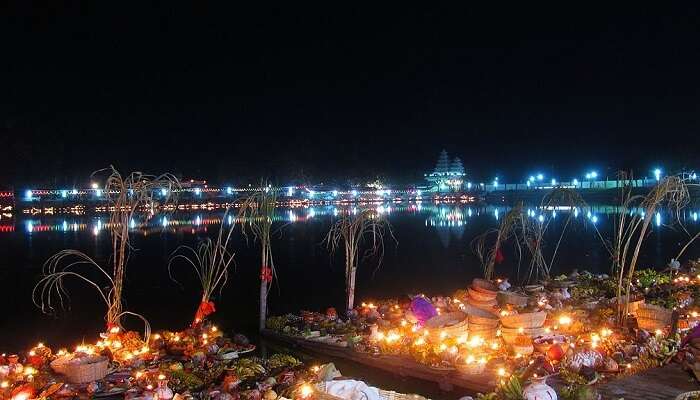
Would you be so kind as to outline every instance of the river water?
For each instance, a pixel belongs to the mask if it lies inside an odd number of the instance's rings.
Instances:
[[[40,278],[42,265],[50,255],[67,248],[81,250],[103,265],[108,265],[110,253],[109,235],[104,226],[108,216],[21,216],[16,219],[0,218],[0,302],[3,315],[0,319],[0,352],[24,348],[43,340],[54,345],[72,345],[84,338],[90,342],[103,327],[104,306],[94,291],[74,279],[67,284],[71,296],[70,309],[55,316],[44,315],[31,301],[32,288]],[[356,301],[418,293],[450,294],[481,274],[480,264],[470,245],[474,237],[495,226],[507,211],[506,207],[402,203],[376,206],[390,221],[397,242],[387,240],[384,260],[378,269],[376,259],[365,260],[359,266]],[[169,279],[167,266],[171,253],[180,245],[195,245],[200,238],[216,235],[224,211],[156,215],[144,227],[136,227],[132,233],[133,250],[126,270],[125,293],[126,309],[146,315],[154,329],[176,329],[186,326],[191,320],[201,295],[193,271],[184,264],[174,265],[174,272],[182,286]],[[269,298],[270,314],[277,314],[305,309],[321,310],[330,305],[342,310],[344,295],[344,271],[342,258],[331,256],[322,241],[332,222],[343,209],[329,207],[278,209],[272,246],[279,278]],[[216,300],[217,311],[213,318],[223,329],[251,334],[255,331],[259,282],[259,251],[256,243],[246,241],[236,232],[233,247],[236,265],[223,292]],[[610,237],[616,212],[613,206],[598,205],[589,214],[578,210],[562,242],[554,267],[555,274],[575,268],[603,273],[609,270],[610,260],[596,229],[604,239]],[[670,212],[659,212],[641,253],[640,267],[663,267],[688,240]],[[551,249],[570,210],[539,210],[532,208],[532,218],[555,216],[546,247]],[[497,269],[501,276],[513,276],[517,263],[515,255],[506,247],[504,261]],[[697,210],[686,209],[679,218],[693,235],[700,227]],[[700,258],[700,246],[692,246],[683,258]],[[141,327],[136,320],[127,324],[134,329]]]

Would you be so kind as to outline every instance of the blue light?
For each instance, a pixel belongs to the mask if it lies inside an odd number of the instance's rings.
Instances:
[[[596,171],[592,171],[590,174],[591,178],[595,179],[599,176],[598,175]]]
[[[352,190],[351,193],[353,197],[356,197],[358,195],[358,191],[356,190]],[[417,192],[418,197],[419,196],[421,196],[421,192],[419,189]]]
[[[32,233],[34,229],[34,226],[33,221],[27,221],[26,224],[26,229],[28,233]]]
[[[557,183],[556,179],[553,178],[551,181],[552,186],[556,185]]]
[[[32,200],[33,196],[32,190],[27,190],[25,193],[25,198],[28,200]]]
[[[131,220],[130,218],[130,222],[129,225],[131,229],[134,229],[136,225],[135,226],[135,222],[133,218]]]
[[[233,217],[230,215],[227,216],[227,221],[229,225],[232,225],[233,221]]]
[[[661,169],[657,168],[653,171],[656,180],[659,181],[661,176]]]
[[[195,225],[197,226],[201,225],[202,220],[201,217],[202,216],[197,215],[195,219]]]
[[[697,212],[693,212],[692,215],[692,217],[693,221],[697,221],[698,217],[698,213]]]
[[[332,192],[332,196],[335,197],[338,195],[338,191],[337,190],[333,190]]]
[[[585,177],[587,180],[591,179],[591,175],[590,173],[586,173]]]
[[[655,216],[655,220],[656,226],[660,226],[661,224],[661,216],[659,212],[657,212]]]
[[[101,197],[102,195],[102,190],[100,189],[96,189],[96,192],[95,193],[97,197]]]
[[[494,212],[495,219],[498,220],[499,218],[499,214],[498,209],[495,209]]]
[[[167,217],[163,217],[162,220],[162,225],[163,227],[167,227],[168,225],[168,221]]]
[[[544,221],[544,217],[543,215],[539,215],[538,217],[538,221],[541,223],[545,222]]]
[[[62,231],[64,232],[68,231],[68,226],[67,221],[64,220],[62,223]]]
[[[574,208],[574,217],[577,218],[579,213],[578,214],[578,209],[576,208]]]
[[[527,186],[530,187],[531,185],[531,181],[528,180],[527,182]]]
[[[590,219],[591,219],[592,215],[592,214],[589,210],[587,213],[587,218]]]
[[[472,210],[473,209],[469,208],[467,213],[470,218],[472,215]]]
[[[535,181],[535,177],[534,176],[530,176],[528,180],[528,182],[533,182]]]
[[[575,178],[573,180],[573,185],[577,186],[579,185],[579,181]]]
[[[161,191],[161,195],[163,196],[167,196],[168,194],[168,189],[164,188],[162,188]]]
[[[233,188],[231,187],[227,187],[226,189],[226,193],[229,195],[231,195],[233,192]]]
[[[313,197],[315,195],[315,191],[313,190],[309,190],[308,193],[309,197]]]
[[[692,173],[690,177],[691,177],[692,180],[696,180],[697,178],[697,177],[696,173]]]
[[[471,182],[467,182],[467,188],[470,189],[471,189],[472,185],[472,184]]]
[[[67,190],[61,190],[61,197],[63,198],[67,198],[68,192]]]
[[[293,196],[294,192],[294,188],[293,187],[289,187],[287,190],[287,196],[289,197]]]
[[[591,219],[592,223],[595,224],[598,222],[598,218],[597,216],[593,216]]]
[[[201,188],[196,188],[194,189],[195,195],[198,195],[198,197],[201,193]]]
[[[544,175],[540,173],[541,174],[537,174],[537,180],[542,181],[544,177]]]

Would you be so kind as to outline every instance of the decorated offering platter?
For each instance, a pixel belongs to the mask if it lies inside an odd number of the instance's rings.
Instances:
[[[499,384],[500,399],[509,390],[530,393],[549,393],[553,389],[545,384],[548,376],[558,382],[560,391],[589,392],[581,386],[677,361],[692,369],[700,350],[699,306],[700,302],[700,272],[691,265],[685,271],[659,272],[644,269],[636,272],[624,325],[620,325],[617,318],[616,281],[608,276],[577,272],[523,288],[502,285],[504,279],[490,281],[479,279],[448,297],[418,295],[411,298],[380,300],[362,303],[340,318],[334,310],[330,313],[305,312],[268,318],[267,328],[281,334],[352,349],[356,352],[409,358],[436,370],[448,370],[458,374],[495,376]]]

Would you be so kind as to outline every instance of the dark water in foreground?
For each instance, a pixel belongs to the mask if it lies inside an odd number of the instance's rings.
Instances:
[[[42,314],[32,303],[31,292],[41,273],[41,267],[48,257],[61,249],[70,248],[81,250],[107,266],[109,254],[109,236],[103,225],[107,216],[80,216],[22,217],[8,224],[6,216],[0,220],[4,227],[0,232],[0,351],[19,350],[41,340],[56,345],[72,345],[84,338],[91,342],[103,326],[104,306],[93,291],[75,280],[67,284],[72,296],[71,309],[55,318]],[[464,286],[481,273],[479,264],[469,245],[475,236],[496,225],[505,212],[505,208],[403,203],[404,205],[384,205],[379,209],[388,216],[398,243],[388,243],[382,267],[375,271],[376,260],[368,260],[360,266],[356,297],[357,301],[422,292],[448,294]],[[125,288],[126,308],[146,315],[154,329],[176,329],[186,326],[191,320],[200,295],[197,280],[183,263],[174,270],[184,288],[168,279],[167,265],[170,254],[180,244],[194,245],[199,238],[216,234],[222,212],[155,216],[146,229],[134,229],[132,243],[135,248],[127,268]],[[275,227],[280,229],[273,239],[273,252],[279,275],[279,286],[274,287],[269,300],[271,315],[304,309],[319,310],[332,305],[341,310],[344,297],[344,275],[342,259],[331,257],[321,242],[338,210],[332,207],[306,209],[280,209]],[[217,299],[217,312],[213,317],[222,328],[252,334],[256,326],[259,279],[258,247],[239,238],[234,243],[237,264],[222,295]],[[595,232],[594,223],[604,237],[609,237],[613,222],[614,208],[601,206],[594,209],[591,215],[578,215],[568,230],[556,262],[556,272],[565,272],[573,268],[607,273],[609,258]],[[684,245],[687,235],[678,229],[666,226],[673,217],[663,212],[655,219],[653,229],[644,246],[640,267],[663,266]],[[688,210],[680,217],[693,235],[700,227],[695,210]],[[506,251],[506,260],[498,272],[508,276],[516,264],[513,255]],[[560,210],[549,231],[555,233],[570,211]],[[693,246],[684,257],[700,257],[700,246]],[[550,218],[552,212],[533,209],[534,219],[544,212]],[[138,322],[134,321],[131,328],[140,329]]]

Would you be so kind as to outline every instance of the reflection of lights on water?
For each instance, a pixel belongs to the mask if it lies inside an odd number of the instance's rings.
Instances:
[[[538,217],[538,221],[541,223],[545,222],[544,221],[544,216],[540,214]]]
[[[197,215],[195,219],[195,225],[197,226],[201,225],[202,220],[201,217],[202,216]]]
[[[598,217],[594,215],[595,216],[592,216],[591,220],[595,225],[598,221]]]
[[[335,197],[338,195],[338,191],[337,190],[333,190],[332,192],[332,196]]]
[[[26,229],[28,233],[32,233],[34,229],[34,223],[31,221],[27,221],[26,224]]]
[[[470,218],[472,215],[472,210],[473,209],[469,208],[467,213]]]
[[[308,214],[308,218],[313,218],[316,214],[315,210],[314,208],[310,208]]]
[[[99,234],[99,229],[96,227],[94,227],[93,230],[93,234],[96,236],[100,235]]]
[[[592,214],[589,210],[587,213],[587,217],[589,220],[592,216]]]
[[[230,215],[228,215],[227,218],[227,223],[230,225],[232,225],[233,221],[233,217]]]
[[[334,206],[332,210],[333,216],[337,216],[338,214],[338,209],[335,207]]]
[[[199,188],[195,188],[194,191],[195,195],[200,195],[201,193],[201,189]]]
[[[102,189],[97,189],[95,193],[97,197],[101,197],[102,195]]]
[[[168,221],[167,217],[163,217],[162,220],[162,225],[163,227],[167,227],[168,225]]]
[[[233,188],[231,187],[227,187],[226,189],[226,193],[229,195],[231,195],[233,192]]]
[[[352,190],[351,193],[353,197],[357,196],[358,194],[357,190]]]
[[[134,219],[132,219],[134,218],[130,219],[130,223],[129,224],[131,229],[134,229],[136,225]]]
[[[552,210],[552,218],[556,218],[556,211],[554,210]]]
[[[62,229],[64,232],[68,231],[68,225],[67,221],[64,220],[62,223]]]
[[[697,221],[698,217],[698,216],[697,212],[693,212],[692,215],[692,217],[693,221]]]
[[[498,209],[495,209],[494,212],[495,219],[498,220],[499,218],[499,214]]]
[[[294,188],[293,187],[289,187],[287,190],[287,196],[289,197],[293,196],[294,192]]]
[[[291,222],[295,222],[297,221],[297,217],[293,211],[291,210],[289,210],[288,213],[288,220]]]
[[[577,218],[578,216],[578,209],[576,208],[574,208],[574,217]]]
[[[661,216],[659,212],[657,212],[655,216],[655,222],[657,226],[660,226],[661,224]]]
[[[63,198],[67,198],[68,192],[67,190],[61,190],[61,197]]]

